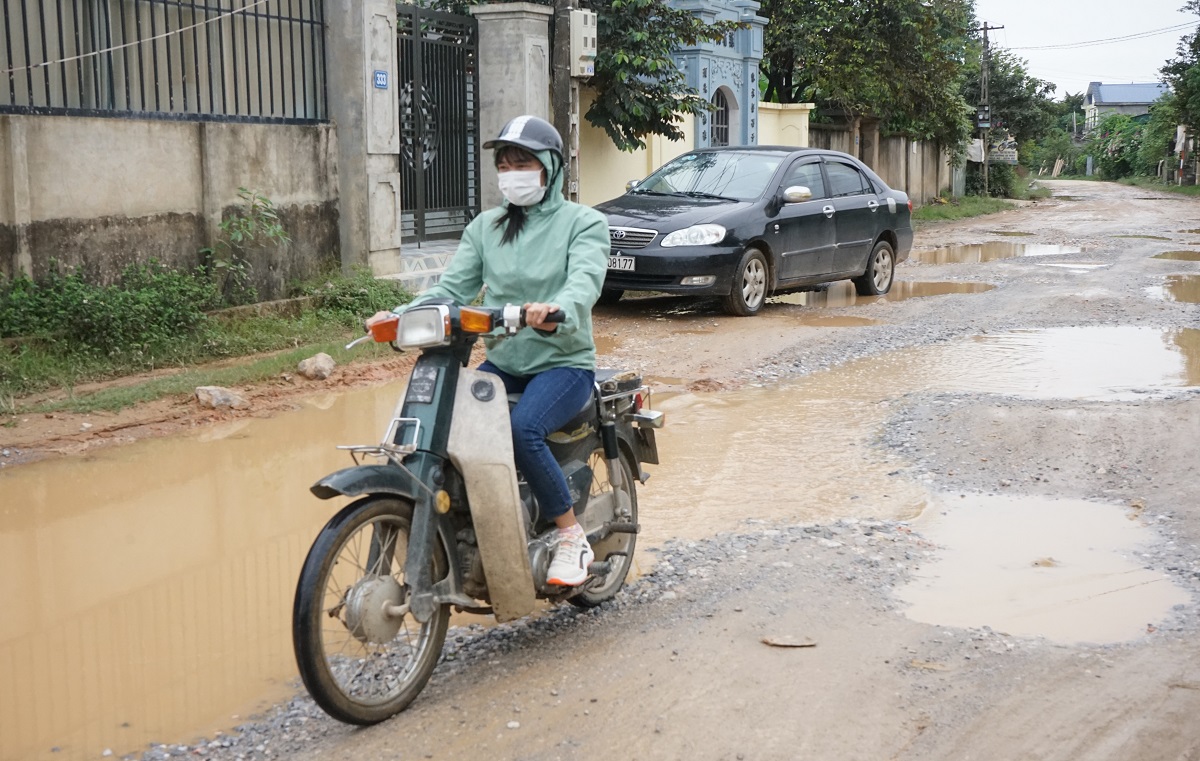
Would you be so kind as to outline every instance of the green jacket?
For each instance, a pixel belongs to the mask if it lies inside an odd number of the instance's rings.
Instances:
[[[508,374],[527,377],[552,368],[567,367],[595,370],[596,360],[591,311],[599,296],[606,272],[610,241],[606,217],[591,208],[563,199],[561,171],[540,204],[526,208],[527,217],[520,235],[508,245],[501,245],[502,230],[494,225],[508,204],[484,212],[466,227],[457,250],[438,283],[414,299],[414,304],[432,298],[449,298],[461,305],[472,303],[485,283],[484,306],[499,306],[537,302],[557,304],[566,317],[552,334],[527,329],[510,338],[486,338],[489,360]],[[537,154],[550,176],[550,152],[544,151]]]

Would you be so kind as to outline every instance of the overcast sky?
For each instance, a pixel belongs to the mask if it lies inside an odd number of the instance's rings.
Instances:
[[[1085,92],[1090,82],[1097,81],[1107,84],[1162,82],[1159,70],[1167,60],[1175,57],[1176,46],[1189,29],[1181,29],[1130,40],[1046,50],[1020,49],[1052,45],[1070,45],[1146,33],[1190,22],[1194,26],[1200,19],[1196,14],[1179,11],[1186,0],[975,0],[978,20],[992,26],[1004,26],[1002,30],[988,32],[991,44],[1006,48],[1027,61],[1029,75],[1055,83],[1054,99],[1061,99],[1065,94]]]

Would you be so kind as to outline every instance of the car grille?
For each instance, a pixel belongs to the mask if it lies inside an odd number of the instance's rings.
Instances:
[[[610,241],[612,247],[624,250],[630,250],[644,248],[653,241],[658,234],[657,231],[644,229],[621,227],[610,227]]]
[[[613,288],[635,290],[653,289],[657,287],[664,287],[674,285],[678,282],[678,277],[671,275],[640,275],[635,273],[621,272],[610,270],[606,273],[605,288]]]

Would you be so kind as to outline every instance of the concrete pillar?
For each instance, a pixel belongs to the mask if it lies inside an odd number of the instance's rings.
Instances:
[[[28,122],[27,117],[14,115],[0,118],[0,132],[3,138],[0,142],[6,153],[0,166],[7,166],[6,176],[0,179],[0,188],[6,187],[10,192],[5,194],[11,199],[0,215],[0,222],[7,222],[13,230],[11,258],[6,267],[0,267],[0,272],[9,271],[12,275],[23,274],[33,276],[32,254],[29,239],[29,226],[32,221],[32,208],[29,178],[26,133]]]
[[[496,137],[505,123],[516,115],[529,114],[551,121],[550,104],[550,73],[551,53],[549,33],[553,7],[519,2],[472,6],[471,13],[479,21],[479,118],[481,143]],[[500,205],[502,198],[497,186],[497,177],[490,151],[484,151],[480,162],[481,178],[481,205],[484,210]]]
[[[337,163],[341,260],[343,269],[368,265],[377,275],[393,274],[400,271],[401,208],[399,163],[400,137],[396,74],[396,12],[394,0],[328,0],[326,7],[327,90],[329,114],[337,129]]]

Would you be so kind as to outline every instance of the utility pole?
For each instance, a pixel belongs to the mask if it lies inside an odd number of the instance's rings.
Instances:
[[[981,139],[982,147],[985,197],[990,197],[989,190],[989,164],[988,149],[990,138],[991,117],[988,85],[989,75],[989,48],[988,31],[1004,29],[1003,26],[989,26],[985,20],[981,29],[983,36],[983,43],[981,63],[981,101],[977,114],[977,123],[982,135]]]

